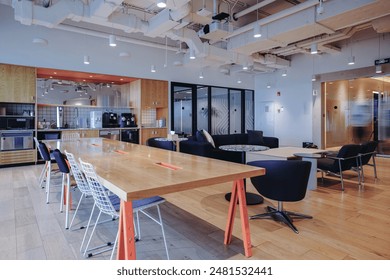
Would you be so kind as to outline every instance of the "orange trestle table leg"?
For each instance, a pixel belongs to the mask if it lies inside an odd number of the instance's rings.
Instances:
[[[251,242],[249,224],[245,192],[244,183],[243,178],[234,182],[232,191],[231,196],[228,215],[227,224],[226,226],[224,244],[228,245],[231,243],[234,221],[237,203],[238,202],[240,213],[244,249],[246,258],[252,256]]]
[[[69,210],[73,209],[72,208],[72,194],[70,191],[69,196]],[[64,195],[63,200],[63,205],[67,206],[65,205],[67,205],[66,196],[66,195]],[[68,190],[67,189],[68,187],[65,183],[64,188],[64,193],[67,194]]]
[[[132,201],[125,202],[127,201],[121,201],[120,210],[119,226],[118,230],[119,230],[118,242],[117,259],[120,260],[136,260],[135,236],[133,221],[133,216]]]

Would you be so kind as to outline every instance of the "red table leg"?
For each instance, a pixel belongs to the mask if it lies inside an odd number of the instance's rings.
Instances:
[[[243,178],[234,182],[231,197],[229,208],[227,223],[225,233],[225,237],[224,244],[230,244],[232,236],[232,233],[237,202],[239,206],[242,231],[244,249],[246,258],[252,256],[250,232],[249,225],[249,221],[245,193],[244,183]]]
[[[120,211],[118,244],[117,257],[118,260],[136,260],[136,255],[135,240],[134,235],[135,235],[133,223],[133,215],[132,202],[121,201]]]

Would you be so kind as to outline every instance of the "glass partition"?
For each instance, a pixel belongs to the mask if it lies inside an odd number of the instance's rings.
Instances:
[[[247,130],[253,130],[254,128],[254,92],[251,90],[245,90],[244,106],[245,106],[244,110],[245,114],[244,113],[245,119],[245,129],[244,131],[246,134]]]
[[[197,130],[201,130],[203,129],[208,130],[209,125],[208,124],[209,109],[208,100],[208,87],[200,86],[198,86],[197,89],[196,101],[197,115]]]
[[[204,129],[208,131],[212,134],[227,134],[242,133],[254,128],[254,90],[236,89],[199,85],[188,84],[173,82],[171,84],[171,128],[178,133],[183,133],[187,135],[193,135],[198,130]]]
[[[337,147],[351,143],[361,143],[374,140],[379,142],[378,149],[378,153],[390,155],[390,101],[389,97],[390,81],[390,77],[376,77],[374,78],[362,78],[350,80],[332,81],[325,83],[326,107],[326,148]]]
[[[232,134],[241,133],[242,121],[242,102],[241,96],[242,98],[241,90],[230,90],[230,134]]]
[[[211,134],[228,134],[229,130],[229,103],[228,88],[223,88],[211,87],[211,107],[210,111],[211,119]]]
[[[171,126],[176,133],[192,134],[192,87],[179,87],[174,87],[172,112],[173,114],[173,126]]]

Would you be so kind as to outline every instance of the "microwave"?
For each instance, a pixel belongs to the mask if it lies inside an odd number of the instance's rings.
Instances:
[[[13,130],[18,129],[16,130],[30,129],[34,129],[35,127],[34,122],[34,118],[32,117],[1,117],[0,120],[0,129],[9,130]]]

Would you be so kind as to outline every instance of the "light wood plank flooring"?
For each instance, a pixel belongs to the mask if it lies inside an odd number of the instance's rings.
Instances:
[[[378,180],[374,179],[372,167],[365,167],[365,182],[363,186],[358,187],[356,174],[348,171],[344,193],[340,189],[340,184],[337,178],[327,177],[322,184],[320,178],[318,190],[308,191],[304,201],[293,203],[285,203],[285,209],[312,215],[314,219],[295,221],[300,233],[296,234],[285,226],[271,220],[251,220],[250,225],[253,248],[253,259],[285,260],[294,259],[332,259],[337,260],[350,259],[371,260],[390,259],[390,158],[377,158]],[[45,204],[45,190],[37,187],[37,179],[43,165],[0,168],[0,259],[84,259],[79,250],[84,230],[64,230],[64,213],[59,213],[60,186],[52,187],[51,203]],[[171,259],[244,259],[238,215],[233,233],[235,237],[231,245],[227,247],[223,245],[223,233],[226,222],[228,203],[224,198],[224,194],[231,191],[231,183],[195,189],[165,196],[167,203],[163,204],[162,211]],[[137,259],[166,259],[159,226],[141,216],[142,240],[137,243]],[[118,223],[114,221],[100,225],[93,246],[114,240]],[[78,226],[86,223],[92,204],[92,197],[82,207],[76,221]],[[265,211],[263,207],[276,202],[267,200],[264,205],[248,206],[249,215],[255,214]],[[110,252],[88,258],[92,260],[109,258]],[[74,209],[79,197],[79,191],[72,191]],[[256,192],[249,182],[247,191]],[[59,179],[55,179],[53,183],[60,183]]]

